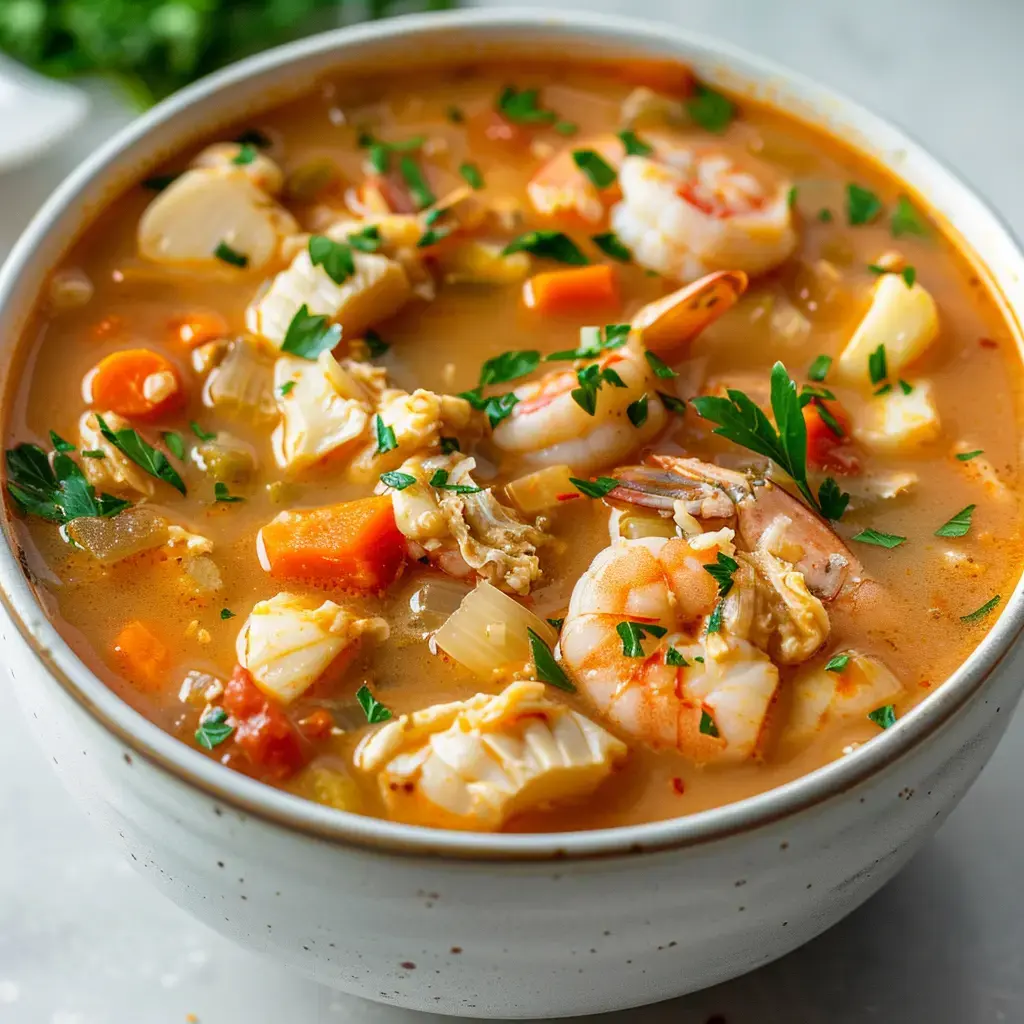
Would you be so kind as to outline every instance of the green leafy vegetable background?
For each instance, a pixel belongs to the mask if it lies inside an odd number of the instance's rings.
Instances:
[[[115,78],[141,107],[151,104],[193,80],[239,58],[316,31],[353,21],[415,11],[444,9],[453,6],[453,0],[1,0],[0,5],[0,50],[46,75],[63,78],[93,73]]]

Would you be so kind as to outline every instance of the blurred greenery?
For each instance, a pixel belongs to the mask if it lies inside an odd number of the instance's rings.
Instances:
[[[126,88],[139,105],[148,105],[198,77],[243,56],[337,24],[417,10],[436,10],[454,6],[451,0],[175,0],[0,0],[0,50],[44,74],[64,78],[84,74],[110,75]]]

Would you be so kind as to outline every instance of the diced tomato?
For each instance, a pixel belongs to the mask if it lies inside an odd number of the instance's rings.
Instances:
[[[249,672],[237,665],[224,691],[223,707],[235,722],[234,741],[246,754],[257,773],[264,778],[279,781],[289,777],[302,767],[306,759],[300,735],[283,709],[269,698],[255,685]]]
[[[858,474],[861,470],[860,461],[850,434],[850,416],[838,401],[823,399],[813,399],[803,410],[807,431],[807,456],[809,465],[813,468],[851,475]]]

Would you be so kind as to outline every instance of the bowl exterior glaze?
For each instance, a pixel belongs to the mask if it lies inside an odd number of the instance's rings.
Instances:
[[[627,829],[548,836],[468,836],[407,828],[319,808],[231,773],[167,736],[119,701],[75,656],[48,621],[18,559],[20,524],[8,521],[0,554],[0,634],[16,697],[68,786],[163,892],[217,930],[326,984],[365,997],[419,1010],[483,1017],[544,1017],[607,1011],[665,999],[726,980],[782,955],[829,927],[879,888],[913,855],[965,793],[995,748],[1024,685],[1018,639],[1022,619],[1020,587],[986,640],[949,682],[894,727],[851,756],[769,794],[690,818]],[[179,94],[121,135],[58,191],[27,232],[0,277],[0,381],[8,389],[21,368],[13,349],[48,272],[103,204],[169,154],[252,111],[302,92],[329,69],[380,66],[381,61],[515,53],[678,58],[692,64],[701,78],[747,96],[769,101],[848,139],[898,174],[978,255],[1010,308],[1024,308],[1023,257],[1011,237],[973,193],[893,127],[813,84],[718,44],[671,29],[591,15],[498,11],[411,18],[336,32],[262,55]]]

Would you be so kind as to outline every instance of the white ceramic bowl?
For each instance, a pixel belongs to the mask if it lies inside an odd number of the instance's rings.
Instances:
[[[895,726],[851,755],[770,793],[688,818],[622,829],[555,835],[474,835],[421,829],[345,814],[291,797],[223,768],[165,734],[122,703],[79,661],[48,620],[19,560],[18,524],[7,521],[0,553],[0,598],[9,617],[2,629],[6,662],[30,723],[72,789],[144,872],[169,896],[218,930],[331,986],[405,1007],[474,1016],[540,1017],[604,1011],[660,1000],[723,981],[779,956],[826,929],[874,892],[910,858],[966,792],[1004,731],[1024,681],[1015,651],[1023,615],[1019,586],[985,642],[942,688]],[[481,11],[400,19],[330,33],[252,58],[179,93],[113,139],[56,192],[22,238],[0,276],[0,382],[8,395],[23,367],[13,349],[49,270],[110,198],[175,151],[218,128],[307,90],[323,72],[490,53],[592,57],[674,57],[690,63],[701,78],[741,95],[765,100],[850,141],[889,168],[959,234],[962,245],[986,268],[1009,309],[1024,309],[1024,257],[1005,229],[969,189],[895,128],[817,85],[723,45],[664,26],[583,14]]]

